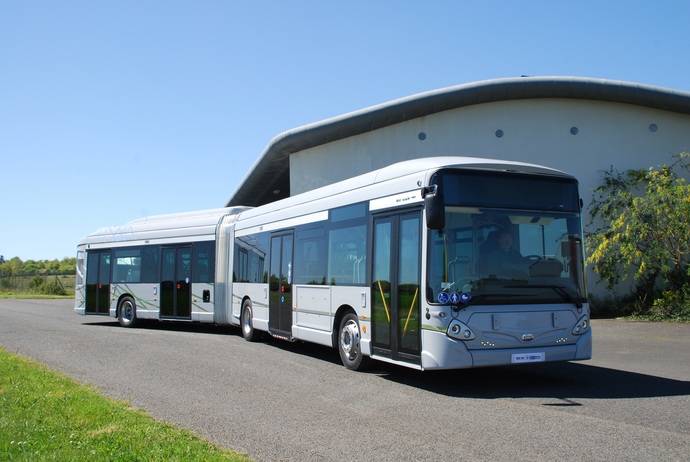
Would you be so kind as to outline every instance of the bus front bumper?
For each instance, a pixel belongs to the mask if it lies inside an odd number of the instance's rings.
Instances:
[[[591,359],[592,351],[592,336],[591,329],[579,336],[577,343],[564,345],[535,347],[476,350],[469,350],[463,341],[450,338],[445,333],[428,330],[422,330],[422,369],[455,369],[477,367],[515,365],[514,355],[539,355],[543,353],[543,359],[537,362],[571,361]]]

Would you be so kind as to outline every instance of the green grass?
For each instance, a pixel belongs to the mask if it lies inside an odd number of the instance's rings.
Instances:
[[[681,316],[664,318],[656,316],[648,315],[644,315],[634,314],[621,318],[626,320],[635,321],[660,322],[690,323],[690,316]]]
[[[53,295],[41,294],[25,292],[0,291],[0,299],[74,299],[74,294],[60,295]]]
[[[0,348],[0,460],[110,460],[123,461],[146,460],[176,460],[247,461],[245,456],[214,446],[189,432],[155,420],[142,411],[131,408],[127,403],[105,398],[93,388],[82,385],[37,363],[9,353]]]

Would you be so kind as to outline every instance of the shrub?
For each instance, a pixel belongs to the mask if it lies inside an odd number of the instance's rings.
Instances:
[[[45,282],[43,278],[39,276],[34,276],[29,283],[29,290],[35,292],[42,292],[43,287]]]
[[[637,314],[650,315],[657,317],[677,317],[681,315],[688,300],[687,289],[690,285],[690,186],[677,172],[682,169],[690,173],[690,153],[681,153],[673,164],[645,170],[631,170],[621,173],[613,169],[604,173],[604,183],[597,188],[590,207],[591,221],[587,229],[588,248],[590,252],[587,260],[610,289],[622,281],[630,280],[634,281],[635,309]]]
[[[41,293],[51,295],[66,295],[66,292],[63,286],[57,278],[53,278],[52,280],[48,281],[42,286]]]
[[[679,290],[667,290],[662,292],[654,301],[649,314],[652,319],[665,319],[690,320],[690,283]]]

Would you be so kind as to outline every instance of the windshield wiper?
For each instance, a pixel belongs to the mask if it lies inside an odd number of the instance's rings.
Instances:
[[[525,284],[521,285],[516,285],[504,286],[510,288],[546,288],[551,289],[559,295],[561,299],[569,303],[573,303],[578,309],[582,307],[582,303],[580,299],[575,297],[564,287],[559,285],[539,284]]]

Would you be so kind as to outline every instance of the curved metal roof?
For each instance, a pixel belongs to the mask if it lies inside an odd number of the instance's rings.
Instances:
[[[274,137],[226,205],[238,205],[257,206],[289,196],[289,155],[298,151],[431,114],[470,105],[507,100],[541,98],[571,98],[632,104],[679,113],[690,114],[690,93],[655,86],[623,81],[577,77],[521,77],[480,81],[438,89],[397,99],[286,131]]]

